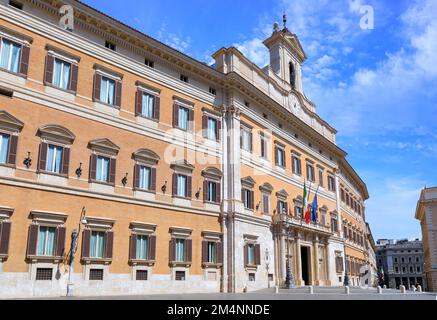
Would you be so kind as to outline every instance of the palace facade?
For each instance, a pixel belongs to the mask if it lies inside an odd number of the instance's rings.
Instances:
[[[284,285],[288,273],[297,286],[342,286],[347,275],[352,286],[365,285],[366,274],[373,268],[374,254],[365,217],[365,202],[369,197],[366,185],[346,159],[347,153],[336,145],[337,131],[317,115],[315,105],[305,97],[302,85],[302,64],[308,59],[296,35],[275,23],[273,34],[264,42],[270,53],[270,64],[262,70],[235,48],[222,48],[214,54],[215,65],[208,66],[78,1],[38,0],[0,0],[0,297],[63,296],[69,292],[80,296],[185,292],[239,292]],[[305,181],[312,201],[316,191],[318,198],[318,221],[305,222],[303,191]]]

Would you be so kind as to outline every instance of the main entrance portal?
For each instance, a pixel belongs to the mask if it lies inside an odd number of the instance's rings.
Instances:
[[[301,247],[301,253],[302,277],[303,282],[304,280],[305,285],[311,285],[310,278],[311,263],[310,262],[310,248],[306,247]]]

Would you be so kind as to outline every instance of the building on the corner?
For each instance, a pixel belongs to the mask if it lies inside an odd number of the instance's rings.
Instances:
[[[239,292],[284,285],[288,263],[296,285],[342,286],[347,272],[351,285],[359,286],[372,266],[364,203],[369,197],[366,185],[346,159],[347,153],[336,144],[337,131],[316,113],[316,106],[306,98],[302,85],[302,64],[308,59],[296,35],[277,25],[265,43],[270,52],[270,65],[260,69],[235,48],[223,48],[214,53],[215,65],[208,66],[78,1],[40,0],[0,0],[0,297],[35,296],[61,296],[66,294],[68,285],[75,295],[141,294],[179,292]],[[307,224],[304,217],[303,187],[305,180],[312,198],[318,189],[318,221]],[[72,5],[63,12],[74,13],[74,25],[60,25],[60,8],[66,4]],[[72,237],[77,234],[77,249],[72,251]]]
[[[424,261],[424,268],[425,280],[429,291],[437,292],[437,187],[427,188],[422,190],[416,209],[415,218],[420,221],[423,239]]]
[[[409,289],[413,286],[419,285],[424,289],[426,289],[426,284],[424,280],[424,255],[422,242],[418,239],[412,240],[395,240],[381,239],[377,241],[376,250],[376,256],[379,271],[384,270],[384,280],[388,288],[398,289],[402,285]]]

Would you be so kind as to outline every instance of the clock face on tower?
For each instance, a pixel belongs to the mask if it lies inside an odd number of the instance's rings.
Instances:
[[[288,109],[295,114],[301,114],[302,112],[302,108],[300,103],[296,96],[294,94],[290,94],[289,97],[289,102]]]

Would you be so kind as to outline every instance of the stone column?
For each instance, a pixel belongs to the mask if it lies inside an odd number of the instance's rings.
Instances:
[[[326,273],[327,271],[326,284],[328,286],[332,286],[331,271],[332,271],[331,268],[330,249],[330,244],[328,239],[325,244],[325,248],[326,264]]]
[[[296,247],[295,245],[296,251],[296,275],[296,281],[297,285],[301,286],[302,284],[303,279],[302,278],[302,273],[301,269],[302,267],[301,262],[302,264],[301,257],[301,250],[300,235],[299,233],[296,237]]]
[[[313,244],[314,250],[313,248],[314,253],[313,255],[314,259],[314,263],[313,263],[315,267],[314,270],[315,270],[314,275],[314,285],[319,286],[320,284],[319,265],[319,240],[317,236],[314,239]]]
[[[279,262],[280,268],[279,266],[280,271],[280,275],[281,279],[280,283],[283,284],[285,280],[286,272],[286,258],[287,260],[286,253],[286,237],[282,231],[281,229],[280,238],[280,249]]]

